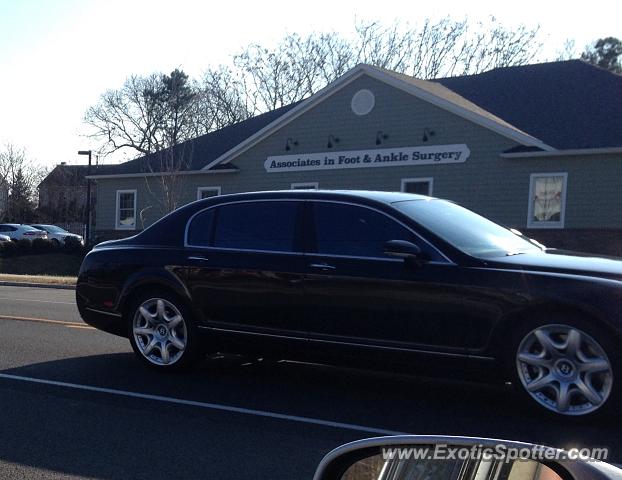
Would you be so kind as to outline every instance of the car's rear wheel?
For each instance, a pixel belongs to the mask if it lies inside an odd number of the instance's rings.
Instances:
[[[539,405],[557,414],[571,416],[583,416],[605,412],[619,389],[615,379],[619,366],[619,359],[610,342],[601,331],[585,322],[567,321],[566,322],[540,323],[533,324],[515,336],[513,362],[513,367],[515,382],[524,393]]]
[[[133,303],[128,312],[129,328],[129,338],[135,354],[148,365],[159,370],[174,370],[185,369],[195,365],[200,358],[202,350],[196,329],[189,310],[184,303],[175,296],[165,292],[153,292],[155,293],[140,295]]]

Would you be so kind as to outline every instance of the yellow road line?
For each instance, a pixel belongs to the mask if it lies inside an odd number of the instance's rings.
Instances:
[[[45,323],[54,325],[63,326],[70,328],[89,329],[95,330],[93,327],[72,322],[31,317],[26,317],[12,316],[0,315],[0,320],[28,321],[29,322]]]

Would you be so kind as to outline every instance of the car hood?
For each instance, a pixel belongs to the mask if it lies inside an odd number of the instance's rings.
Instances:
[[[585,275],[618,279],[622,279],[622,258],[601,256],[592,254],[551,249],[543,252],[526,253],[497,258],[487,262],[491,266],[503,268],[515,268],[527,270],[536,270],[559,273]]]

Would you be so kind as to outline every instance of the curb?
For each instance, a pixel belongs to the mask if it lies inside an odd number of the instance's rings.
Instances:
[[[76,289],[75,285],[50,284],[38,283],[22,282],[0,281],[0,286],[10,286],[27,287],[44,288],[48,288],[70,290],[74,290]]]

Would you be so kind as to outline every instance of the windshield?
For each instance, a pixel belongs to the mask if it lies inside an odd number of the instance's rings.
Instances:
[[[497,224],[465,208],[450,202],[436,199],[428,200],[413,200],[397,202],[393,205],[418,223],[463,252],[476,257],[489,257],[504,256],[528,252],[537,252],[541,249],[508,229]]]

